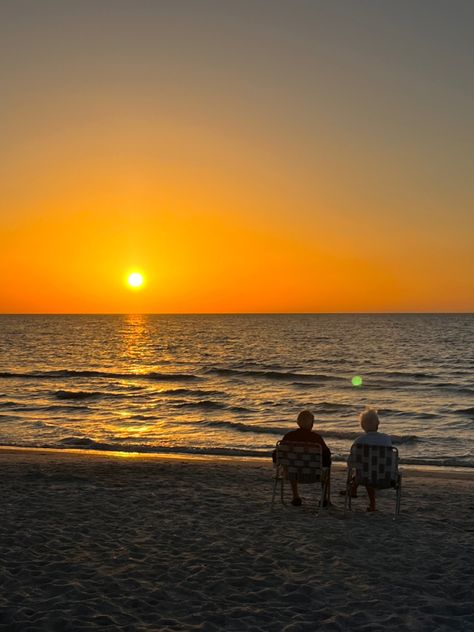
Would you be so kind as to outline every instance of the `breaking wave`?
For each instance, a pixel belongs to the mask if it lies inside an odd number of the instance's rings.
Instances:
[[[242,422],[203,420],[204,421],[195,422],[201,426],[209,427],[226,428],[234,431],[248,433],[266,434],[281,437],[286,433],[295,428],[293,427],[280,427],[268,425],[258,425],[246,424]],[[333,439],[353,441],[362,434],[360,431],[346,431],[328,430],[320,434],[325,439]],[[391,435],[391,439],[395,445],[419,442],[421,440],[417,435]],[[191,422],[182,422],[186,424]]]
[[[0,378],[23,379],[46,379],[85,378],[131,379],[142,379],[168,381],[176,381],[199,380],[199,376],[193,374],[152,372],[136,373],[99,371],[93,370],[54,370],[50,371],[12,372],[0,372]]]
[[[213,456],[253,458],[257,457],[270,459],[272,450],[257,450],[222,447],[201,447],[156,445],[150,445],[111,443],[95,441],[87,437],[68,437],[55,444],[48,444],[39,446],[43,448],[77,449],[145,454],[168,454]],[[472,456],[451,457],[445,456],[428,458],[420,457],[403,458],[402,454],[400,460],[401,465],[467,468],[474,468],[474,461]],[[339,462],[344,462],[346,457],[335,455],[332,461]],[[22,447],[40,447],[22,444]],[[2,445],[12,445],[7,442]]]
[[[344,378],[322,374],[310,374],[290,372],[269,370],[252,370],[221,368],[211,368],[206,371],[206,373],[227,376],[225,375],[241,377],[254,377],[275,380],[289,381],[298,380],[310,382],[340,380]]]

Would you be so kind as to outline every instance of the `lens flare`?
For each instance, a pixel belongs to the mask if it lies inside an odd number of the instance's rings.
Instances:
[[[362,378],[359,376],[354,376],[351,381],[353,386],[358,387],[362,386]]]

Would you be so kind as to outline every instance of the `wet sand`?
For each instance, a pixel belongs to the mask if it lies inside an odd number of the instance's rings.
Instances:
[[[270,462],[255,460],[158,457],[0,448],[1,511],[0,532],[0,629],[22,632],[108,630],[144,631],[223,630],[239,631],[391,630],[474,630],[474,597],[472,573],[474,554],[474,521],[473,474],[469,471],[404,470],[402,514],[393,522],[394,493],[389,490],[378,494],[379,512],[366,514],[366,495],[361,491],[351,514],[344,514],[338,491],[344,487],[345,470],[341,464],[333,469],[333,506],[316,517],[313,493],[309,487],[302,487],[303,507],[277,505],[270,511],[273,470]]]

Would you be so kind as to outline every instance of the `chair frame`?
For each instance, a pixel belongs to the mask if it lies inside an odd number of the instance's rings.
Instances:
[[[323,467],[322,462],[322,448],[319,444],[311,442],[290,442],[278,441],[276,445],[276,471],[274,479],[273,492],[271,506],[273,510],[278,484],[280,484],[280,497],[282,505],[286,505],[284,498],[284,484],[285,480],[291,480],[291,477],[295,477],[299,484],[321,484],[321,490],[320,500],[317,506],[317,515],[321,508],[327,492],[329,483],[329,467]]]
[[[348,509],[352,512],[352,501],[351,492],[352,486],[355,480],[359,485],[368,485],[376,489],[394,489],[396,492],[394,520],[398,517],[400,513],[402,486],[402,474],[399,470],[399,456],[398,449],[393,446],[385,446],[366,444],[356,444],[352,446],[347,465],[348,465],[345,496],[345,502],[344,511]],[[360,459],[355,453],[362,448],[365,449],[366,455],[365,456],[370,462],[370,466],[366,461],[365,465],[368,470],[362,473]],[[389,465],[393,471],[389,474],[385,471],[386,463],[382,465],[379,460],[388,458],[383,453],[388,450],[391,451],[393,462]],[[379,477],[379,473],[382,468],[384,476]]]

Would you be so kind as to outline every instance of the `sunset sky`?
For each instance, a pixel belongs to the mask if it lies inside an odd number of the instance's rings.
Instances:
[[[474,79],[474,3],[470,0],[325,0],[3,0],[0,4],[1,138],[0,201],[0,313],[249,312],[474,311]],[[146,282],[140,290],[127,287],[126,278],[131,272],[141,272]]]

